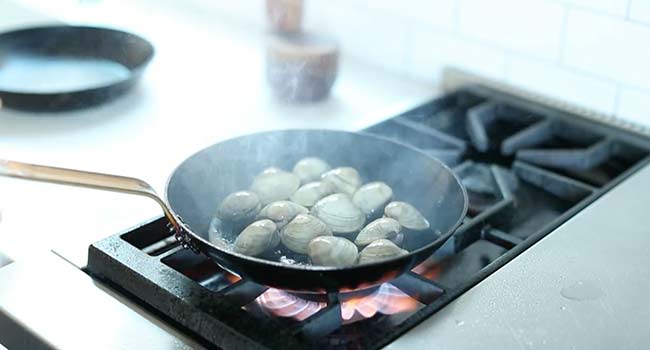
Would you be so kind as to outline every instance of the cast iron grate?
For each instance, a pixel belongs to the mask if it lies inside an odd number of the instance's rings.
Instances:
[[[169,321],[211,346],[227,348],[291,349],[308,347],[339,349],[377,349],[389,343],[499,268],[631,174],[649,162],[650,141],[622,130],[567,114],[481,87],[469,87],[430,102],[365,130],[414,146],[439,158],[452,167],[468,190],[470,209],[462,225],[448,242],[425,262],[391,283],[413,300],[414,307],[407,312],[392,314],[378,313],[353,323],[346,323],[342,318],[342,301],[334,294],[304,320],[269,315],[256,301],[268,289],[227,273],[206,258],[181,249],[166,230],[161,218],[121,234],[117,234],[92,245],[89,252],[88,271],[154,310]]]

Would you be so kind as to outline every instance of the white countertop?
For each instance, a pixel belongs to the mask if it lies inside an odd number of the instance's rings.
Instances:
[[[154,43],[156,54],[140,85],[128,95],[108,105],[77,112],[54,114],[35,114],[0,109],[0,158],[139,177],[149,182],[162,194],[166,179],[176,164],[200,148],[231,137],[263,130],[290,128],[325,128],[357,130],[412,107],[436,95],[436,88],[416,82],[344,59],[332,96],[326,101],[311,105],[292,106],[276,102],[270,95],[265,83],[262,51],[264,34],[228,22],[207,11],[173,8],[170,2],[161,2],[153,9],[144,1],[131,1],[128,6],[113,0],[98,2],[59,2],[47,9],[48,17],[6,0],[0,2],[0,30],[56,20],[106,25],[139,33]],[[78,263],[83,259],[87,245],[161,213],[154,201],[134,196],[0,178],[0,250],[15,260],[26,258],[37,252],[53,249]]]

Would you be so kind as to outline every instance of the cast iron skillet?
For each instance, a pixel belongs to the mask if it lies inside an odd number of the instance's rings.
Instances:
[[[451,170],[439,161],[411,147],[372,135],[339,131],[317,130],[287,130],[260,133],[235,138],[214,145],[197,152],[178,166],[169,179],[166,190],[166,202],[158,197],[150,186],[137,179],[25,164],[9,161],[0,161],[0,175],[128,192],[148,196],[160,203],[167,217],[186,246],[205,254],[227,270],[261,284],[302,293],[319,293],[364,289],[395,278],[426,259],[448,239],[460,223],[467,210],[467,196],[464,188]],[[409,239],[409,254],[395,259],[343,268],[288,265],[243,255],[219,248],[208,241],[207,236],[209,224],[218,204],[228,193],[248,188],[254,176],[266,167],[273,166],[291,169],[294,163],[305,156],[319,156],[334,166],[352,166],[358,170],[365,181],[384,181],[393,188],[395,198],[409,202],[419,209],[432,225],[432,233]]]
[[[0,98],[5,106],[10,108],[35,111],[59,111],[83,108],[109,101],[125,93],[138,81],[144,69],[152,58],[154,51],[153,46],[143,38],[126,32],[111,29],[79,26],[44,26],[17,30],[0,34],[0,74],[11,74],[12,80],[9,87],[0,85]],[[33,71],[42,71],[45,67],[52,67],[43,74],[37,75]],[[76,81],[60,81],[71,78]],[[79,74],[67,74],[75,71]],[[21,79],[22,75],[30,78]],[[84,72],[77,72],[84,68]]]

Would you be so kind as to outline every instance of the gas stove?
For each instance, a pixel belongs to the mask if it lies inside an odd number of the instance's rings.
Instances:
[[[323,299],[314,299],[259,285],[223,270],[209,259],[182,248],[168,231],[162,217],[91,244],[85,273],[127,302],[143,309],[159,322],[206,348],[300,349],[305,348],[342,349],[376,349],[384,347],[440,312],[449,304],[508,263],[650,162],[650,139],[632,130],[531,101],[499,90],[478,85],[460,88],[411,110],[363,130],[414,146],[442,160],[456,172],[468,191],[470,208],[461,226],[447,243],[426,261],[400,277],[369,291],[331,295]],[[10,324],[14,330],[21,327],[0,317],[0,325]]]
[[[461,179],[469,194],[470,209],[462,225],[442,249],[408,273],[367,293],[348,293],[319,300],[265,287],[231,274],[204,257],[182,249],[165,228],[165,221],[161,218],[95,243],[90,247],[87,272],[147,307],[210,347],[234,348],[295,349],[308,347],[338,349],[378,349],[393,341],[511,260],[648,162],[650,143],[626,132],[539,106],[532,106],[524,100],[483,87],[471,87],[458,90],[369,128],[363,132],[385,136],[416,147],[441,159],[452,168]]]

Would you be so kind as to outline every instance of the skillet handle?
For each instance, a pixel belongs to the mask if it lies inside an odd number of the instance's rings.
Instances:
[[[135,178],[69,169],[23,163],[21,162],[0,159],[0,176],[12,177],[23,179],[82,187],[119,192],[144,196],[151,198],[159,204],[175,232],[185,239],[178,221],[172,213],[168,205],[161,199],[150,185],[143,181]]]

